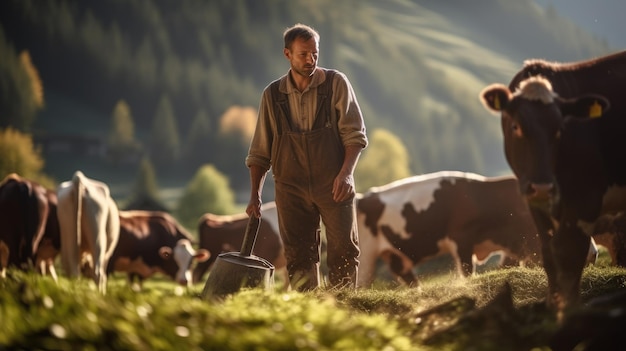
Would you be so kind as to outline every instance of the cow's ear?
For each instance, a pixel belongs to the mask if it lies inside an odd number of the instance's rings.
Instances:
[[[159,249],[159,255],[164,259],[169,259],[172,255],[172,248],[167,246],[164,246]]]
[[[610,109],[610,102],[604,97],[599,95],[595,95],[587,95],[571,99],[564,99],[558,101],[561,112],[563,116],[571,116],[583,118],[597,118],[602,116]]]
[[[194,257],[198,262],[203,262],[207,261],[210,257],[210,254],[208,250],[204,249],[198,249],[195,254]]]
[[[496,113],[501,112],[507,106],[511,99],[511,93],[507,87],[501,84],[491,84],[482,90],[479,96],[480,100],[487,110]]]

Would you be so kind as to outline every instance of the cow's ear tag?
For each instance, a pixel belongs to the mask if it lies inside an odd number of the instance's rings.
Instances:
[[[500,100],[498,95],[495,95],[493,103],[494,107],[494,109],[499,111],[501,109],[500,104]]]
[[[589,113],[589,117],[592,118],[596,118],[601,117],[602,113],[602,107],[598,102],[596,99],[593,104],[590,106]]]

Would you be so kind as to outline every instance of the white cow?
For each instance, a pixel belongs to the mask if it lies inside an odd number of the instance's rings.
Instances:
[[[57,189],[58,204],[57,212],[61,234],[61,256],[62,266],[66,274],[70,277],[76,277],[80,275],[81,269],[86,267],[86,271],[96,283],[100,292],[105,294],[107,278],[106,270],[108,262],[118,242],[120,228],[119,213],[116,203],[111,197],[109,188],[105,183],[88,178],[80,171],[76,171],[70,181],[63,182]]]

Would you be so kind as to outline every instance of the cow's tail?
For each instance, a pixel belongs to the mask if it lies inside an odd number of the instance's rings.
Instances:
[[[80,253],[82,235],[81,230],[82,208],[82,204],[85,188],[82,177],[81,178],[82,173],[76,173],[73,178],[73,181],[76,186],[76,192],[77,198],[76,205],[77,203],[76,215],[77,213],[76,220],[76,236],[77,234],[76,240],[78,248],[78,252]],[[82,259],[78,256],[79,262]]]

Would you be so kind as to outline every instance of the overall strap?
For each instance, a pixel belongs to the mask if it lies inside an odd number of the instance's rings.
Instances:
[[[316,119],[312,129],[317,129],[330,126],[337,126],[331,119],[331,113],[332,85],[334,77],[337,71],[333,69],[325,69],[325,81],[317,87],[317,104]]]
[[[292,131],[291,123],[289,118],[290,112],[288,99],[287,94],[284,94],[279,91],[280,79],[272,82],[270,86],[271,96],[275,103],[274,110],[277,117],[275,120],[278,134],[282,134],[283,132],[282,126],[285,125],[288,131]],[[282,113],[277,112],[281,111]]]
[[[316,129],[331,126],[336,129],[336,123],[332,119],[331,109],[332,85],[334,77],[337,71],[333,69],[324,69],[325,73],[325,81],[317,87],[317,104],[316,119],[312,129]],[[280,79],[271,83],[270,88],[272,99],[274,99],[276,112],[281,111],[276,121],[277,129],[279,134],[283,134],[283,124],[287,131],[292,131],[293,129],[291,124],[289,103],[287,95],[279,91]]]

